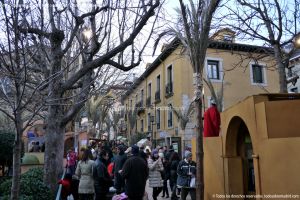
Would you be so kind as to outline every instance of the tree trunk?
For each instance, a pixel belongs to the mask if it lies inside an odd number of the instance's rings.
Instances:
[[[203,130],[202,109],[202,98],[201,100],[202,94],[202,87],[203,87],[200,74],[199,74],[194,77],[195,81],[195,85],[194,86],[196,99],[195,99],[196,129],[196,162],[197,166],[196,171],[196,199],[199,200],[204,200],[204,165],[203,158],[204,160],[203,143]]]
[[[276,63],[278,67],[279,80],[280,86],[280,93],[285,93],[289,92],[287,90],[287,84],[286,75],[285,66],[282,60],[281,55],[279,48],[279,46],[277,45],[273,45],[275,57]]]
[[[22,124],[23,124],[21,116],[21,112],[18,110],[17,110],[15,115],[16,117],[15,121],[16,131],[14,147],[13,154],[13,175],[12,179],[11,196],[11,200],[19,200],[20,190],[20,185],[21,165],[21,156],[22,144],[21,140],[22,132]]]
[[[47,123],[47,128],[45,136],[45,153],[44,176],[44,182],[49,186],[53,193],[54,192],[55,192],[57,188],[57,182],[62,174],[63,170],[63,163],[64,141],[64,127],[63,129],[60,125],[61,120],[58,116],[63,112],[59,108],[53,107],[51,107],[50,110]]]

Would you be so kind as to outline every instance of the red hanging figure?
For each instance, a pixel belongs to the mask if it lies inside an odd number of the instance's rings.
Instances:
[[[211,107],[207,109],[207,110],[204,114],[204,137],[215,137],[219,136],[220,126],[220,114],[217,108],[216,103],[214,99],[210,99]]]

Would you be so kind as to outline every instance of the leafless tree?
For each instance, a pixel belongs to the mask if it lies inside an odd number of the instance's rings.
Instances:
[[[188,122],[189,122],[191,117],[193,113],[195,108],[194,107],[194,102],[189,102],[188,105],[184,105],[186,106],[182,108],[184,109],[178,109],[173,107],[172,104],[167,105],[169,106],[169,107],[173,112],[176,116],[178,120],[180,123],[180,127],[183,132],[184,132]]]
[[[157,17],[153,17],[160,7],[160,1],[156,0],[144,1],[146,0],[132,1],[113,0],[97,2],[93,0],[88,4],[84,5],[79,5],[80,2],[61,1],[57,2],[52,0],[45,1],[30,0],[26,1],[19,1],[26,7],[29,3],[31,10],[27,9],[22,19],[18,20],[18,28],[28,40],[38,48],[37,55],[33,58],[38,65],[35,69],[40,72],[45,76],[45,80],[52,79],[48,83],[43,85],[45,90],[48,92],[46,104],[48,108],[46,122],[46,141],[44,175],[44,181],[54,192],[56,187],[56,182],[63,170],[64,129],[67,123],[73,119],[83,106],[93,91],[93,84],[100,69],[106,66],[111,66],[124,71],[129,71],[140,64],[142,54],[150,38]]]
[[[20,22],[26,10],[24,7],[19,7],[15,4],[10,5],[5,3],[4,1],[0,1],[0,31],[1,35],[0,44],[0,102],[1,105],[0,110],[14,125],[15,135],[13,154],[13,172],[11,192],[11,199],[15,200],[19,199],[20,188],[21,162],[22,138],[23,133],[28,126],[32,125],[38,115],[40,115],[44,105],[43,102],[44,97],[43,86],[46,82],[42,75],[38,73],[33,69],[36,67],[33,57],[32,50],[33,49],[32,45],[20,31],[18,28]]]
[[[195,102],[196,126],[196,161],[197,165],[196,184],[196,199],[200,200],[204,199],[204,187],[203,164],[203,140],[202,107],[202,103],[203,73],[204,64],[208,42],[208,38],[211,27],[211,23],[213,15],[221,0],[207,0],[189,1],[189,4],[184,4],[183,0],[179,0],[180,6],[179,13],[180,11],[180,18],[176,27],[171,28],[161,34],[160,37],[171,34],[179,39],[183,46],[186,54],[190,61],[193,69],[193,75],[194,79],[193,81],[195,93],[194,102]]]
[[[286,68],[288,67],[289,61],[295,49],[293,44],[293,40],[299,31],[298,26],[300,18],[299,7],[299,0],[290,1],[268,0],[236,0],[227,4],[227,6],[229,13],[226,13],[227,16],[226,25],[230,25],[233,29],[238,31],[239,37],[249,40],[258,40],[263,41],[266,46],[272,47],[273,51],[268,52],[271,57],[275,58],[275,59],[279,76],[280,92],[287,93],[287,85],[288,81],[286,75]]]
[[[219,90],[217,92],[216,89],[209,78],[206,79],[206,78],[203,79],[209,89],[210,93],[211,93],[211,97],[215,100],[217,107],[218,111],[221,112],[222,112],[223,108],[224,85],[224,80],[225,72],[223,75],[221,86]]]
[[[129,121],[130,130],[129,132],[129,136],[128,134],[127,138],[130,139],[134,132],[134,128],[136,128],[137,118],[137,113],[138,109],[136,107],[132,108],[129,108],[131,109],[126,111],[127,117]],[[131,142],[130,140],[129,142]]]

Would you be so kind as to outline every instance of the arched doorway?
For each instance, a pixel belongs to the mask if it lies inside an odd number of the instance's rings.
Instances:
[[[247,127],[243,121],[240,124],[238,135],[237,144],[237,155],[242,158],[243,172],[243,183],[245,194],[255,194],[255,183],[254,168],[252,154],[253,156],[253,151],[251,138]]]
[[[251,137],[247,126],[243,120],[239,117],[234,117],[231,121],[229,125],[227,130],[226,143],[226,157],[228,157],[228,180],[229,192],[235,193],[236,194],[251,195],[255,194],[255,177],[253,159],[252,154],[253,156],[253,149]]]

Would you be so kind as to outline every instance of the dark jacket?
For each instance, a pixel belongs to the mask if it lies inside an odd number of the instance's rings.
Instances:
[[[164,170],[163,173],[163,179],[166,180],[170,179],[170,164],[169,160],[164,160],[163,163]]]
[[[112,181],[108,173],[107,168],[103,162],[98,158],[95,162],[93,169],[93,173],[95,192],[98,193],[107,193],[109,192],[109,188],[112,184]]]
[[[127,159],[127,155],[123,152],[121,153],[115,157],[114,162],[114,187],[115,187],[117,191],[115,192],[118,194],[122,193],[124,188],[125,183],[123,178],[122,177],[119,172],[122,168]]]
[[[118,174],[119,170],[121,170],[127,158],[127,155],[124,153],[120,153],[122,154],[117,155],[114,160],[114,173],[115,175]]]
[[[181,161],[180,161],[177,168],[177,176],[178,174],[177,181],[177,185],[180,187],[190,187],[190,183],[192,176],[188,173],[191,172],[195,177],[196,173],[196,163],[193,161],[192,161],[188,163],[185,159]]]
[[[145,192],[145,188],[147,179],[149,174],[149,170],[147,164],[144,159],[137,155],[133,155],[127,159],[123,167],[121,175],[126,181],[125,188],[125,192],[127,196],[131,199],[142,198]]]
[[[171,157],[174,152],[174,149],[171,149],[166,153],[165,158],[165,159],[169,161]]]
[[[173,160],[170,165],[170,181],[171,181],[176,184],[177,178],[177,169],[179,162],[179,160]]]

